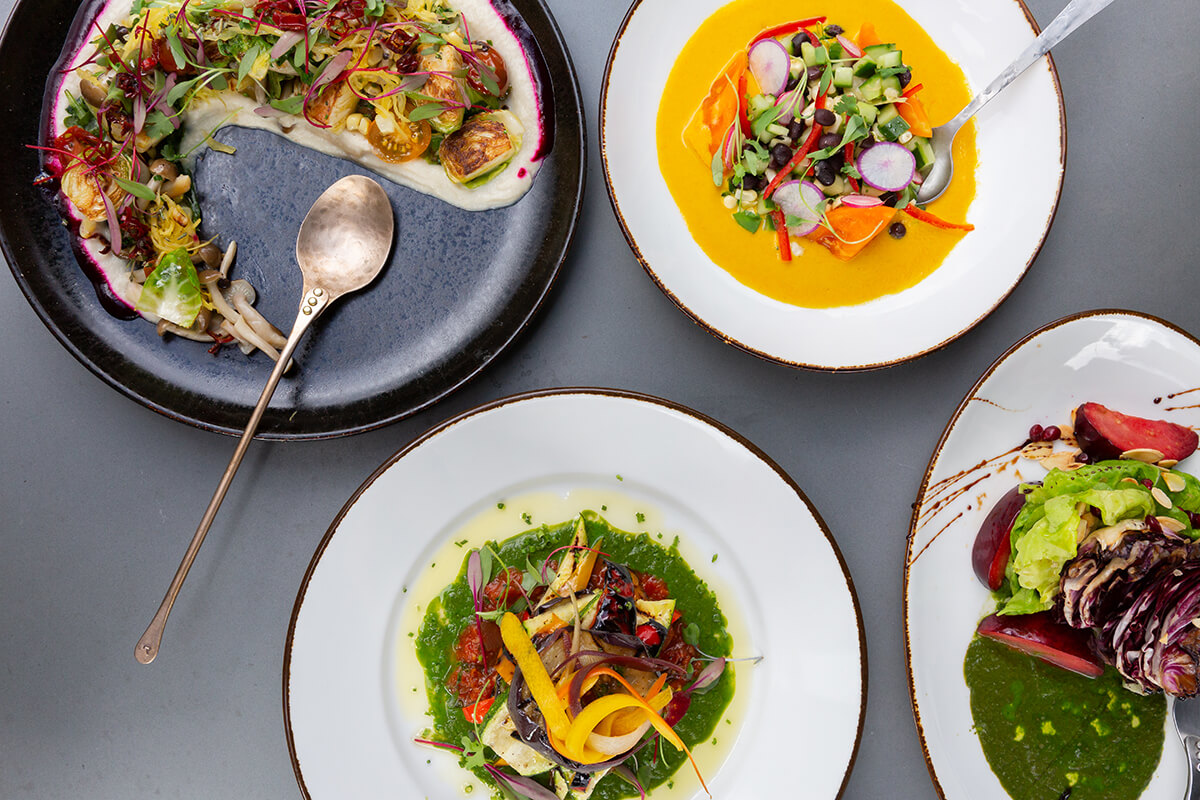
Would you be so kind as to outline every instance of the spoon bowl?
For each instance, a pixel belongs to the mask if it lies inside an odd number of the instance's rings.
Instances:
[[[157,656],[168,615],[278,384],[302,336],[315,319],[335,300],[368,285],[381,272],[391,250],[394,230],[394,215],[387,195],[377,181],[361,176],[348,176],[337,181],[318,197],[302,222],[296,244],[296,259],[303,276],[303,291],[299,309],[292,330],[225,471],[163,599],[149,626],[135,647],[135,659],[149,665]]]
[[[1087,21],[1115,0],[1072,0],[1031,44],[958,114],[948,122],[933,129],[931,142],[935,158],[933,167],[921,186],[915,199],[920,205],[930,202],[941,196],[949,186],[953,173],[952,143],[962,126],[984,106],[1038,60]]]

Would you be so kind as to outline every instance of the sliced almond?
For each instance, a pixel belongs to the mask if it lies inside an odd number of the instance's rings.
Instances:
[[[1168,509],[1173,508],[1173,503],[1169,496],[1161,489],[1157,487],[1153,487],[1150,492],[1154,498],[1159,504]]]
[[[1164,483],[1169,491],[1174,492],[1182,492],[1186,486],[1185,480],[1178,474],[1170,472],[1163,472],[1162,476]]]
[[[1158,466],[1169,469],[1175,467],[1178,463],[1178,461],[1174,459],[1163,459],[1158,462]]]
[[[1069,439],[1074,440],[1074,429],[1072,425],[1066,424],[1059,425],[1062,439],[1066,440]]]
[[[1186,527],[1183,523],[1171,517],[1163,516],[1157,516],[1156,519],[1163,529],[1175,533],[1182,532]]]
[[[1121,454],[1120,459],[1136,460],[1152,464],[1159,462],[1164,458],[1164,454],[1158,450],[1150,448],[1137,448],[1126,451]]]
[[[1084,465],[1075,460],[1075,454],[1066,451],[1050,452],[1044,456],[1039,457],[1040,462],[1048,468],[1052,469],[1056,468],[1063,471],[1073,471]]]
[[[1053,453],[1053,447],[1051,443],[1045,442],[1032,442],[1024,447],[1021,452],[1022,456],[1028,459],[1040,460],[1045,458]]]
[[[1131,477],[1123,477],[1120,482],[1124,483],[1125,482],[1131,483],[1137,485],[1141,485],[1138,480]]]

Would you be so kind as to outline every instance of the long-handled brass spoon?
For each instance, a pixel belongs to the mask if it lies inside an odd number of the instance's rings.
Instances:
[[[385,264],[392,245],[394,218],[388,196],[377,182],[361,176],[349,176],[334,183],[315,202],[302,223],[296,245],[296,258],[303,275],[303,295],[293,328],[224,473],[157,612],[135,648],[135,658],[146,665],[156,658],[169,613],[210,526],[221,504],[280,379],[300,339],[313,321],[337,298],[365,287],[375,278]]]

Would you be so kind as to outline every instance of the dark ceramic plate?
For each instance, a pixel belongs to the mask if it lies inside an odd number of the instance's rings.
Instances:
[[[368,430],[410,415],[439,400],[479,372],[521,332],[546,298],[568,250],[580,208],[585,172],[584,127],[576,72],[556,24],[541,0],[492,0],[537,54],[548,133],[552,126],[553,144],[529,192],[510,208],[471,213],[381,179],[396,209],[396,243],[391,262],[374,285],[331,309],[302,342],[296,356],[300,372],[282,381],[260,425],[259,437],[279,439],[323,438]],[[203,345],[173,338],[162,341],[144,320],[120,320],[107,312],[73,254],[71,239],[47,191],[31,184],[40,169],[37,153],[25,145],[39,141],[45,75],[50,75],[79,6],[71,0],[20,0],[0,41],[0,106],[6,123],[0,131],[0,147],[9,156],[0,177],[0,246],[24,295],[49,329],[74,356],[113,387],[155,411],[205,429],[234,433],[244,426],[274,364],[261,353],[247,358],[233,347],[211,356]],[[318,154],[263,131],[227,127],[218,138],[238,148],[235,157],[210,152],[199,160],[196,173],[206,232],[219,232],[221,242],[238,241],[239,253],[233,276],[247,278],[259,291],[258,308],[286,332],[295,316],[302,281],[294,260],[294,237],[309,206],[329,184],[347,174],[372,174],[348,162]]]

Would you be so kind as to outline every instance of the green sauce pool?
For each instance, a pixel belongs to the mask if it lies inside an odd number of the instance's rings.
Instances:
[[[1166,700],[1162,695],[1140,696],[1124,688],[1118,673],[1110,667],[1101,678],[1090,679],[1046,663],[991,640],[975,637],[967,651],[964,668],[974,725],[989,765],[1013,800],[1056,800],[1065,796],[1073,800],[1136,800],[1146,788],[1161,757],[1165,733]]]
[[[583,512],[590,543],[603,539],[600,549],[618,563],[664,578],[685,620],[698,626],[698,649],[714,655],[730,655],[733,642],[715,595],[669,542],[659,542],[645,533],[635,534],[615,528],[597,513]],[[434,739],[454,743],[475,732],[442,684],[452,665],[452,649],[461,629],[473,618],[474,609],[466,579],[465,560],[455,580],[429,603],[415,639],[416,655],[424,670]],[[717,736],[734,734],[717,728],[734,695],[734,669],[731,663],[720,680],[707,693],[694,695],[688,712],[673,729],[690,747],[703,746]],[[572,541],[574,520],[532,529],[491,547],[506,564],[521,567],[529,560],[535,565],[556,549]],[[647,791],[678,778],[695,780],[685,754],[665,745],[657,758],[650,754],[637,760],[637,775]],[[599,782],[590,800],[616,800],[638,794],[634,788],[615,775],[608,775]],[[475,771],[479,778],[487,780],[482,769]]]

